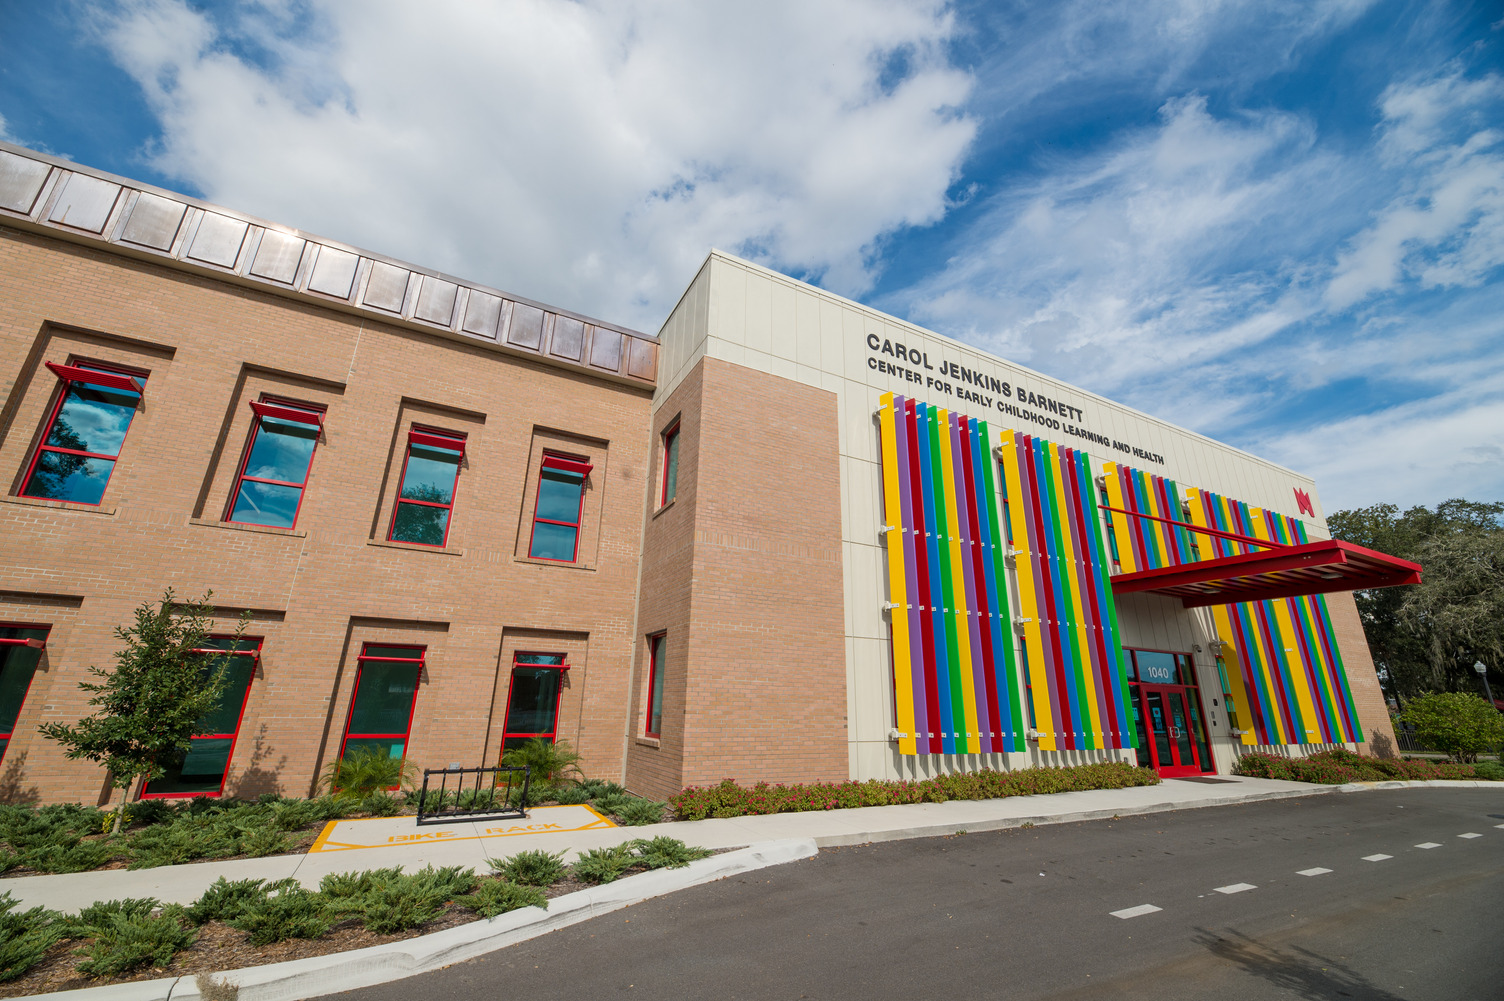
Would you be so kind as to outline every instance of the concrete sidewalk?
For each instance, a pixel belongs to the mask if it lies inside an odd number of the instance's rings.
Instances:
[[[388,842],[382,846],[311,851],[307,854],[129,870],[114,870],[0,879],[0,892],[9,891],[26,907],[40,905],[71,913],[96,901],[133,897],[154,897],[164,902],[191,903],[221,876],[229,880],[294,878],[314,889],[325,875],[399,865],[409,872],[426,866],[464,865],[488,873],[490,860],[528,849],[566,852],[566,861],[588,849],[618,844],[634,838],[667,835],[697,846],[720,849],[791,838],[812,838],[821,847],[1040,824],[1058,823],[1333,792],[1333,787],[1221,775],[1214,781],[1167,780],[1155,786],[982,800],[766,815],[631,827],[597,826],[587,829],[499,835],[494,820],[419,827],[411,816],[334,822],[320,841],[329,842],[335,825],[344,831],[357,824],[363,837],[346,843]],[[531,810],[529,820],[547,818],[549,807]]]

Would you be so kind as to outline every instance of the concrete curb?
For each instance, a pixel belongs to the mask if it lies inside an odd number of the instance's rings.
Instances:
[[[662,869],[552,899],[546,912],[529,907],[423,936],[369,948],[212,974],[214,981],[239,987],[238,1001],[291,1001],[381,984],[455,964],[662,895],[742,873],[814,856],[819,851],[813,839],[787,839],[767,842],[694,862],[682,869]],[[33,996],[71,1001],[203,1001],[195,975]]]

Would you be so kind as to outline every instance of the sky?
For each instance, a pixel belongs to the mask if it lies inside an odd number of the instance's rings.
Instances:
[[[484,2],[383,0],[55,0],[0,0],[0,138],[580,312],[655,332],[711,247],[727,250],[1315,477],[1327,509],[1504,498],[1504,4],[1370,0],[989,0],[762,0],[755,4],[622,0]]]

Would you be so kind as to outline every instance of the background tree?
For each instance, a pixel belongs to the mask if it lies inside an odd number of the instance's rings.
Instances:
[[[1425,746],[1448,754],[1459,762],[1476,762],[1478,754],[1504,750],[1504,716],[1484,699],[1470,693],[1450,692],[1429,694],[1413,699],[1398,719],[1415,727],[1416,735]]]
[[[116,812],[113,831],[119,832],[126,804],[152,779],[160,777],[171,763],[189,750],[192,738],[202,731],[201,720],[217,707],[226,685],[227,656],[211,658],[191,651],[204,646],[212,625],[211,591],[198,601],[175,605],[170,587],[155,606],[149,601],[136,608],[132,627],[116,627],[115,634],[126,646],[115,654],[116,666],[112,671],[91,666],[89,670],[100,682],[79,682],[79,688],[95,694],[88,702],[98,710],[76,724],[44,723],[39,732],[67,747],[67,758],[91,760],[108,768],[112,786],[128,790]],[[249,620],[243,615],[234,636],[238,642]]]
[[[1402,700],[1430,691],[1477,691],[1478,681],[1471,664],[1481,659],[1504,684],[1504,528],[1504,503],[1483,503],[1454,498],[1437,505],[1435,511],[1419,505],[1402,513],[1392,503],[1336,512],[1327,519],[1334,537],[1422,564],[1424,569],[1422,585],[1354,592],[1367,639],[1388,691]]]

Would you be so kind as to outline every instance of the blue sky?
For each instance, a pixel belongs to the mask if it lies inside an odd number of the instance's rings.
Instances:
[[[643,0],[416,5],[400,0],[265,0],[231,5],[158,0],[0,3],[0,136],[532,297],[654,330],[710,246],[728,249],[1315,476],[1329,510],[1384,501],[1433,504],[1450,496],[1504,500],[1504,13],[1496,3],[1317,1],[962,3],[825,0],[719,5]]]

